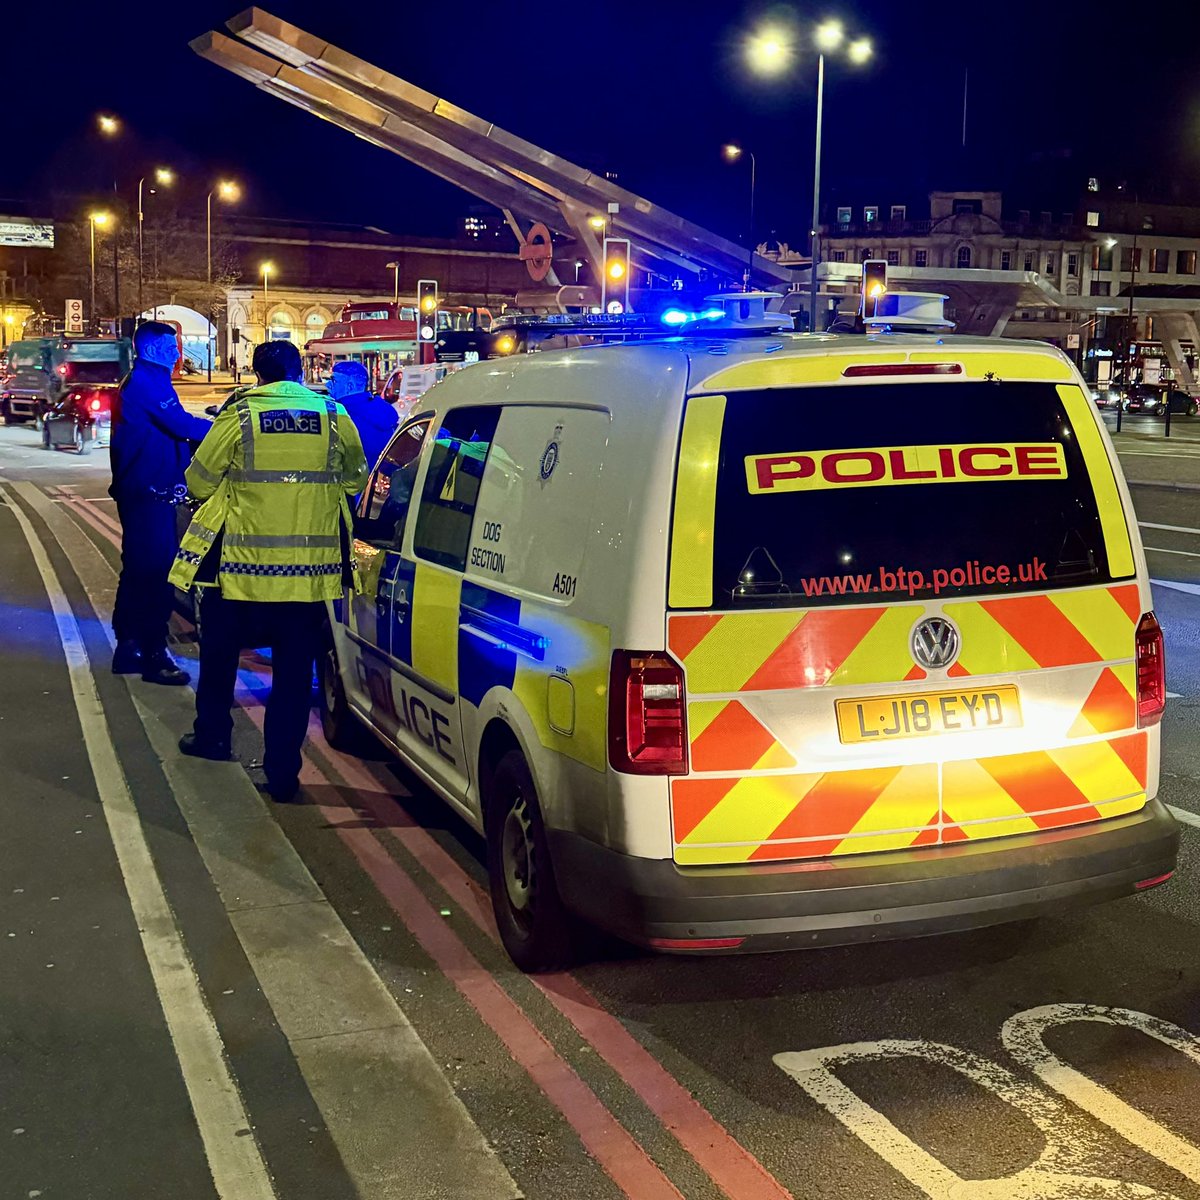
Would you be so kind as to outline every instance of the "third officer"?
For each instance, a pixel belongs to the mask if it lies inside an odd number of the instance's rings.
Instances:
[[[201,601],[200,673],[194,729],[179,742],[184,754],[220,760],[231,758],[232,708],[239,653],[244,646],[271,646],[272,687],[266,710],[264,769],[267,791],[279,801],[295,797],[311,700],[313,666],[325,617],[325,601],[342,596],[347,569],[344,530],[349,528],[347,497],[361,490],[368,476],[360,439],[344,408],[302,386],[300,351],[283,340],[259,344],[252,357],[258,385],[232,397],[221,411],[186,474],[189,493],[203,502],[184,537],[170,577],[177,586],[209,582]]]

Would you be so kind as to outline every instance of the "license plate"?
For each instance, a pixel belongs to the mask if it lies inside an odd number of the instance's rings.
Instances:
[[[839,737],[842,743],[853,744],[965,732],[1022,727],[1022,720],[1017,687],[1001,686],[988,689],[884,696],[836,702]]]

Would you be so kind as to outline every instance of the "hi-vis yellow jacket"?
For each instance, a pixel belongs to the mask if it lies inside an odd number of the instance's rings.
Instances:
[[[256,387],[233,396],[218,415],[185,475],[190,494],[203,502],[185,534],[170,575],[171,583],[187,589],[219,534],[222,538],[217,583],[226,598],[253,601],[317,601],[336,598],[343,593],[342,521],[351,526],[347,497],[363,489],[368,472],[358,432],[342,407],[297,383],[284,381]]]

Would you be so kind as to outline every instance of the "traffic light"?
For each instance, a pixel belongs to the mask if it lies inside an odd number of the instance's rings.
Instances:
[[[417,289],[418,308],[417,339],[419,343],[431,343],[435,341],[437,328],[438,288],[437,280],[418,280]]]
[[[630,239],[614,238],[605,238],[603,243],[604,257],[602,295],[602,307],[605,312],[617,314],[626,312],[629,308],[630,264]]]
[[[883,260],[865,260],[862,265],[862,315],[865,320],[875,316],[878,302],[887,290],[887,263]]]

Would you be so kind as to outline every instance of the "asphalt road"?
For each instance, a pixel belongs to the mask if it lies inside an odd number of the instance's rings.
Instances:
[[[0,428],[0,776],[0,1197],[381,1197],[782,1199],[1200,1197],[1200,826],[1186,825],[1177,878],[1147,895],[1024,925],[914,942],[712,961],[648,956],[606,943],[577,971],[534,981],[515,972],[499,949],[486,905],[480,841],[388,759],[350,760],[311,740],[302,805],[265,806],[240,766],[179,762],[171,743],[188,724],[190,695],[114,678],[106,670],[116,531],[104,452],[84,457],[42,451],[32,430]],[[1117,439],[1146,542],[1169,657],[1162,797],[1200,822],[1200,422],[1175,422],[1169,444],[1156,423],[1134,420]],[[262,664],[247,656],[235,748],[244,762],[260,753]],[[46,570],[64,591],[57,615],[47,599]],[[194,648],[181,624],[174,649],[186,660]],[[103,766],[115,746],[121,771]]]

